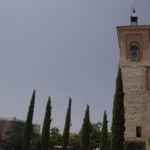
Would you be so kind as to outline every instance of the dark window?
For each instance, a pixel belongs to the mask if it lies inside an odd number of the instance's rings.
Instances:
[[[136,42],[132,42],[130,45],[129,53],[129,57],[131,61],[135,61],[136,62],[140,60],[140,49],[137,43]]]
[[[147,67],[146,70],[146,80],[145,81],[146,85],[146,89],[149,90],[150,90],[150,67]]]
[[[136,137],[141,137],[142,135],[142,128],[139,126],[137,126],[136,129]]]

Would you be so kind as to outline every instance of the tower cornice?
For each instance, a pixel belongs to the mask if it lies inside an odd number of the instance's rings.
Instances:
[[[139,29],[143,30],[146,29],[146,30],[149,29],[150,29],[150,25],[140,25],[132,26],[134,25],[130,25],[126,26],[118,26],[116,27],[118,31],[121,30],[138,30],[136,29],[140,30]]]

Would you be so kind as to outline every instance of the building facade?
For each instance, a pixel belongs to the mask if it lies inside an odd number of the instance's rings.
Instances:
[[[134,14],[131,18],[131,24],[127,26],[123,26],[117,27],[118,36],[120,52],[120,66],[122,71],[123,85],[125,97],[124,96],[125,119],[125,138],[127,146],[127,150],[150,150],[150,26],[148,25],[138,25],[138,17]],[[132,12],[135,13],[135,10]]]

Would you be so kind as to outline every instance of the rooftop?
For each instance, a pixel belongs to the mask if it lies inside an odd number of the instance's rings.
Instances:
[[[148,30],[146,29],[150,29],[150,25],[130,25],[126,26],[117,26],[117,30],[121,30],[122,29],[126,30],[127,28],[127,30],[138,29],[143,29],[141,30],[145,29]]]

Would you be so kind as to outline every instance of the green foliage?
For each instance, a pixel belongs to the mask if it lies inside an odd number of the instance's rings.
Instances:
[[[31,144],[31,150],[41,150],[41,135],[37,133],[35,133],[33,132]]]
[[[49,145],[50,131],[51,117],[51,97],[49,97],[48,100],[47,104],[46,109],[44,120],[42,131],[41,142],[41,146],[42,150],[48,150]]]
[[[81,132],[81,150],[90,150],[91,148],[90,141],[91,129],[92,129],[90,121],[90,114],[89,105],[87,105],[84,118],[82,127]]]
[[[31,142],[31,138],[33,130],[33,125],[32,124],[34,109],[35,101],[35,97],[36,91],[34,90],[32,95],[30,104],[28,112],[27,117],[25,124],[24,132],[23,141],[23,150],[30,150]]]
[[[80,148],[80,135],[75,133],[70,133],[70,146],[73,147],[74,150],[79,150]]]
[[[97,149],[95,148],[99,147],[101,140],[101,123],[99,122],[97,123],[92,124],[92,128],[90,138],[90,144],[92,149]]]
[[[72,100],[73,99],[69,98],[69,103],[67,111],[65,123],[63,135],[63,149],[66,150],[69,143],[70,128],[71,124],[71,106]]]
[[[54,127],[50,129],[50,144],[52,147],[56,145],[62,145],[63,143],[63,139],[61,134],[58,128],[56,127]]]
[[[108,123],[107,119],[107,115],[106,111],[104,112],[103,121],[101,133],[101,137],[100,148],[102,150],[109,150],[109,141],[108,128],[107,123]]]
[[[116,82],[116,90],[114,98],[113,107],[113,111],[112,128],[112,138],[111,145],[112,150],[123,150],[124,148],[124,133],[125,129],[124,124],[124,99],[123,86],[122,79],[121,70],[119,67],[118,76]]]

